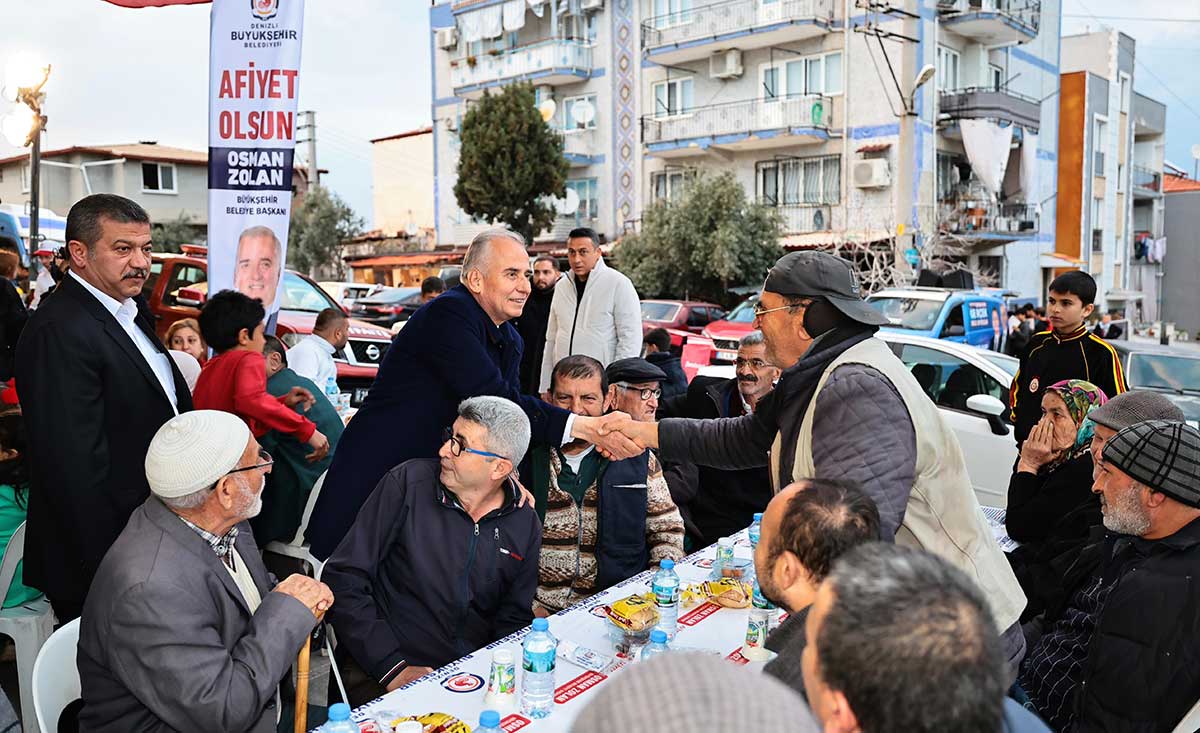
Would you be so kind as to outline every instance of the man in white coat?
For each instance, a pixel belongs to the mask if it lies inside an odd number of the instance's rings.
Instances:
[[[642,345],[642,324],[639,298],[631,281],[623,274],[608,267],[602,259],[596,232],[589,228],[576,228],[568,235],[568,258],[571,274],[560,279],[556,285],[549,316],[539,389],[542,394],[549,389],[551,373],[555,364],[567,356],[580,354],[592,357],[606,366],[618,359],[639,356]]]

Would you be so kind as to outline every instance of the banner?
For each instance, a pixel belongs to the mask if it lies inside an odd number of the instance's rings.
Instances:
[[[214,0],[211,13],[209,154],[208,287],[210,295],[230,288],[261,299],[269,317],[278,310],[288,237],[304,4],[303,0]]]

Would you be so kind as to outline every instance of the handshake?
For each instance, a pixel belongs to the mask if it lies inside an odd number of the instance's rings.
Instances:
[[[624,412],[613,412],[599,417],[576,416],[572,429],[572,437],[593,444],[607,458],[614,460],[622,460],[642,454],[647,448],[658,448],[658,424],[653,422],[638,422]]]

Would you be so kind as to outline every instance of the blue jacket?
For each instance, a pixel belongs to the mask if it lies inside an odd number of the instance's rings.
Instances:
[[[441,446],[443,430],[453,424],[460,401],[474,396],[491,395],[505,397],[519,404],[530,418],[533,442],[560,445],[569,413],[531,396],[520,394],[519,371],[523,346],[519,335],[509,322],[496,326],[464,286],[456,286],[421,308],[408,320],[388,350],[368,397],[343,434],[305,533],[315,557],[325,560],[344,536],[364,502],[387,471],[412,458],[433,458]]]
[[[530,624],[537,581],[542,529],[532,506],[517,508],[517,491],[513,483],[506,484],[506,504],[475,523],[440,481],[438,460],[420,459],[404,463],[387,473],[322,571],[322,578],[337,599],[329,614],[339,643],[370,676],[384,685],[406,666],[440,667]]]

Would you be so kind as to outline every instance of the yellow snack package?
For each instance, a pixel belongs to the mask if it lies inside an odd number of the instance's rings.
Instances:
[[[718,605],[729,608],[746,608],[751,604],[752,588],[748,583],[731,578],[723,578],[719,580],[706,581],[702,584],[704,594],[711,600]]]
[[[641,595],[633,595],[609,605],[606,609],[606,613],[610,621],[617,626],[629,631],[639,632],[654,626],[659,620],[659,614],[652,601]]]
[[[389,722],[393,728],[405,721],[416,721],[422,724],[424,733],[471,733],[470,726],[448,714],[435,712],[416,716],[399,717]]]

